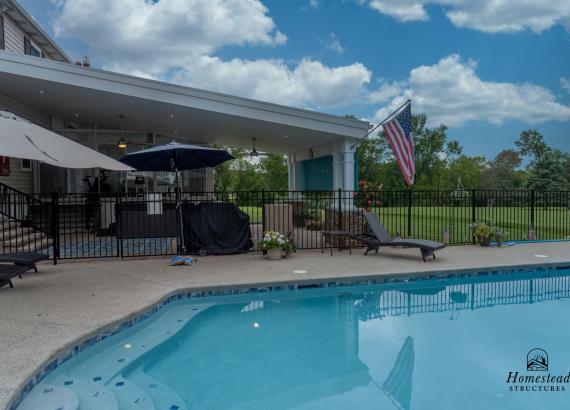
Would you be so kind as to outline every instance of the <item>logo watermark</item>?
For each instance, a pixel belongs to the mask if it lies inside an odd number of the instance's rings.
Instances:
[[[533,348],[526,354],[526,373],[521,371],[509,371],[506,381],[509,391],[525,392],[563,392],[570,387],[570,371],[563,374],[553,374],[549,372],[549,355],[544,349],[538,348]]]

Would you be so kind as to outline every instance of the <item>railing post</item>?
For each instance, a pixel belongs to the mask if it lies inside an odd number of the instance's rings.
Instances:
[[[266,209],[265,205],[266,205],[265,193],[265,189],[263,189],[261,193],[261,198],[262,218],[262,233],[266,232]]]
[[[262,231],[261,233],[263,237],[267,229],[266,224],[266,204],[265,193],[265,189],[262,189],[261,196],[261,207],[262,227]],[[264,255],[268,254],[266,250],[262,250],[263,255]]]
[[[52,192],[51,205],[51,229],[53,257],[53,264],[56,265],[58,260],[60,256],[59,219],[59,195],[57,191]]]
[[[120,198],[120,194],[118,191],[115,195],[115,206],[114,210],[115,220],[115,234],[117,242],[117,257],[123,258],[123,252],[122,229],[122,208]]]
[[[536,231],[535,222],[535,191],[534,189],[530,191],[530,227],[528,228],[533,227]]]
[[[407,237],[412,237],[412,215],[413,195],[413,191],[411,187],[410,187],[408,191],[408,199],[407,220]]]
[[[340,187],[338,190],[338,230],[342,230],[343,225],[342,220],[342,190]],[[340,245],[340,240],[339,243]]]
[[[471,193],[471,221],[473,224],[476,223],[476,190],[472,188]],[[472,244],[476,244],[475,236],[474,238],[472,234]]]

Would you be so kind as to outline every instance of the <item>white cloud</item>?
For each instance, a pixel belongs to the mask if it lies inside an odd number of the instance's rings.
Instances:
[[[569,94],[570,92],[570,79],[569,79],[565,77],[561,77],[560,80],[561,87],[567,91]]]
[[[310,8],[317,9],[320,7],[320,0],[309,0],[308,4]]]
[[[283,60],[263,59],[251,61],[239,59],[224,61],[216,57],[203,56],[195,63],[177,71],[172,78],[173,81],[184,84],[281,104],[300,106],[327,107],[347,105],[366,95],[371,73],[365,66],[359,63],[333,68],[324,66],[321,62],[305,59],[293,67],[289,67]]]
[[[71,37],[81,40],[88,45],[94,58],[104,58],[124,70],[145,68],[146,72],[155,75],[176,65],[182,66],[202,55],[209,54],[227,45],[278,45],[286,42],[286,37],[278,31],[265,6],[258,0],[161,0],[156,2],[147,0],[54,0],[57,17],[54,24],[55,36]]]
[[[491,33],[502,32],[516,32],[528,29],[538,33],[543,31],[557,24],[562,24],[570,28],[570,1],[566,0],[553,1],[549,0],[355,0],[362,4],[368,4],[369,7],[403,22],[410,21],[424,21],[430,19],[426,6],[433,5],[440,5],[446,8],[446,14],[453,24],[459,27],[469,28]]]
[[[331,33],[325,40],[321,40],[321,42],[324,46],[327,49],[336,53],[337,54],[342,54],[345,50],[344,46],[343,46],[335,33]]]
[[[458,126],[470,121],[479,120],[497,124],[514,119],[533,124],[546,121],[570,121],[570,107],[557,102],[555,96],[546,88],[528,83],[519,84],[500,82],[487,82],[478,77],[476,73],[476,63],[472,61],[463,62],[457,54],[442,59],[435,65],[418,67],[411,70],[409,78],[397,96],[393,98],[387,106],[376,112],[373,120],[381,121],[400,104],[408,98],[412,99],[414,111],[426,113],[431,124],[444,123],[450,126]]]
[[[339,67],[328,67],[317,61],[305,58],[295,65],[276,59],[243,60],[238,58],[227,61],[214,57],[215,52],[227,45],[253,45],[272,46],[284,43],[287,38],[278,31],[266,7],[258,0],[52,0],[56,5],[56,16],[54,27],[56,35],[80,39],[89,46],[96,65],[101,65],[106,69],[138,76],[163,80],[277,103],[314,108],[347,105],[366,95],[371,73],[364,65],[357,63]],[[325,46],[338,54],[345,50],[337,37],[332,33]],[[318,2],[312,2],[312,6],[318,6]]]

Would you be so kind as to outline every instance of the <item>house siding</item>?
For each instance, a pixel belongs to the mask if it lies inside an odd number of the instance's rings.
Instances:
[[[5,46],[5,50],[16,53],[24,54],[24,38],[26,35],[24,31],[20,27],[11,17],[4,13],[4,26]],[[34,42],[35,46],[38,48],[46,55],[45,50],[40,47]]]
[[[0,108],[5,109],[45,128],[51,129],[51,117],[35,110],[5,95],[0,92]],[[23,192],[30,193],[34,191],[34,182],[33,172],[21,169],[21,160],[17,158],[10,158],[10,176],[0,176],[0,182]],[[4,14],[4,33],[5,51],[22,54],[24,54],[24,38],[26,34],[10,16]],[[32,165],[34,170],[39,168],[37,162]],[[45,50],[35,44],[45,54]]]

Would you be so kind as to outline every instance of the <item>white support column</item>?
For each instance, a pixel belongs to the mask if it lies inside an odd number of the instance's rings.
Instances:
[[[333,188],[336,190],[341,189],[351,191],[355,189],[354,178],[354,168],[356,147],[354,146],[355,142],[353,139],[347,138],[343,138],[335,141],[335,149],[333,155]]]
[[[354,139],[348,138],[345,137],[336,141],[333,156],[333,188],[336,190],[340,189],[344,191],[353,191],[356,189],[354,181],[355,174],[354,171],[355,157],[356,148]],[[344,209],[352,209],[354,206],[352,197],[353,196],[345,193],[343,196],[343,203],[342,205]]]
[[[300,165],[297,161],[294,153],[287,154],[288,172],[288,187],[289,191],[295,191],[300,190],[300,179],[299,181],[300,176],[298,170]]]

